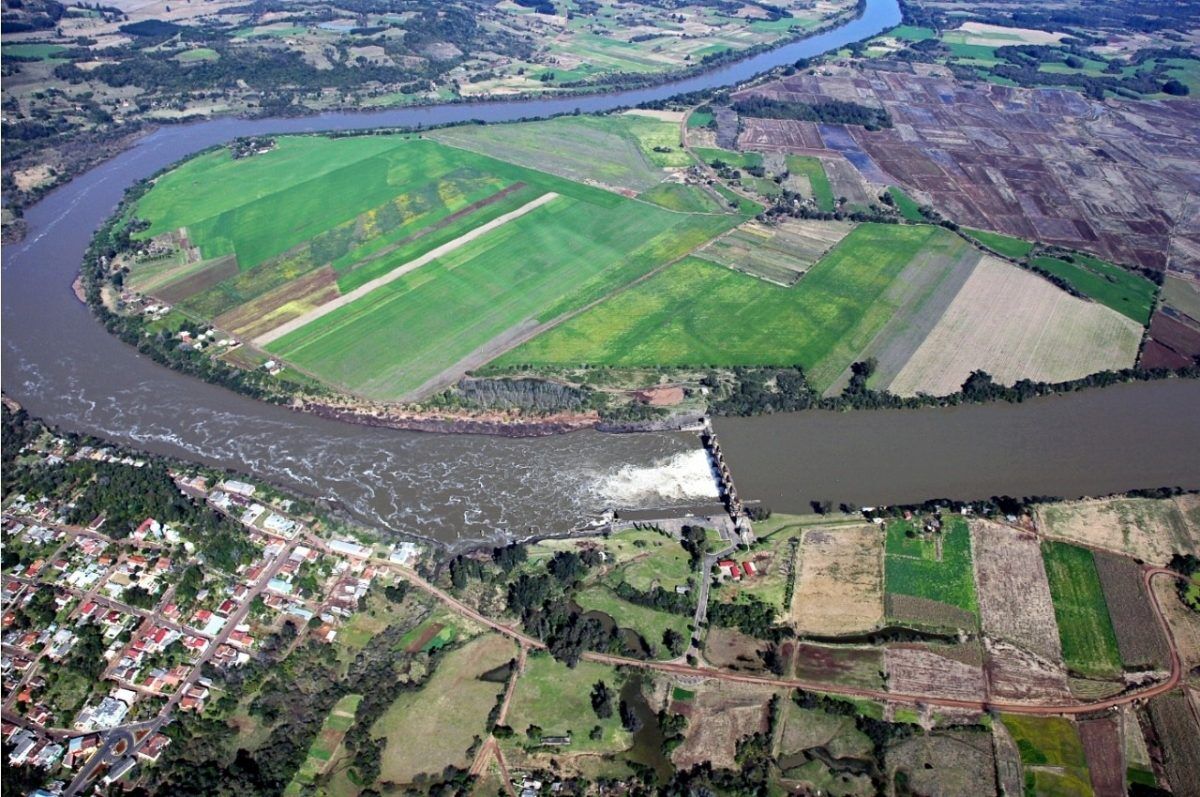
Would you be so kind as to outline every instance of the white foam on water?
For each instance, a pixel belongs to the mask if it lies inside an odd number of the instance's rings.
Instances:
[[[706,452],[698,448],[661,459],[649,466],[626,465],[602,476],[592,490],[608,504],[620,508],[652,507],[693,501],[718,499],[719,492]]]

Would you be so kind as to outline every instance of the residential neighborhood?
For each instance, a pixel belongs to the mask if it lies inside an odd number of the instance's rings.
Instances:
[[[245,549],[233,568],[216,567],[194,541],[187,525],[146,515],[131,530],[118,528],[102,513],[84,523],[72,522],[73,500],[32,500],[21,494],[6,497],[3,508],[4,551],[2,640],[3,738],[12,765],[44,771],[49,795],[83,793],[97,782],[128,778],[140,763],[156,761],[171,739],[162,731],[179,711],[200,713],[215,696],[212,671],[245,666],[265,639],[289,625],[294,634],[333,644],[343,623],[356,612],[373,581],[390,567],[415,565],[423,549],[412,542],[373,546],[319,532],[320,520],[245,481],[171,471],[180,499],[209,507],[240,530]],[[86,461],[141,468],[146,463],[92,446],[73,447],[64,439],[21,452],[49,464]]]

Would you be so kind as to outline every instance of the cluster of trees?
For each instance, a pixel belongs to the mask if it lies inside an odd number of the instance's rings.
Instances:
[[[835,410],[854,409],[908,409],[1001,401],[1019,403],[1033,398],[1134,381],[1149,381],[1173,377],[1200,378],[1200,364],[1174,370],[1133,368],[1116,371],[1103,371],[1073,380],[1051,383],[1022,379],[1010,386],[996,383],[991,375],[981,370],[972,372],[957,392],[944,396],[919,395],[907,397],[869,388],[867,383],[875,367],[869,358],[852,364],[852,380],[839,396],[822,398],[805,382],[802,368],[737,367],[732,370],[736,380],[732,388],[716,395],[709,403],[708,411],[714,415],[747,416],[774,412],[814,408]],[[720,381],[714,372],[701,379],[702,384],[720,388]],[[768,384],[775,374],[774,390]]]
[[[776,615],[775,608],[752,595],[746,595],[744,601],[733,603],[714,602],[708,609],[708,620],[714,625],[724,627],[733,627],[752,637],[775,641],[790,633],[790,628],[775,625]]]
[[[669,591],[660,586],[656,586],[649,590],[639,590],[625,582],[620,582],[614,590],[618,597],[631,603],[674,614],[689,616],[694,612],[694,606],[690,594],[681,594],[671,590]]]
[[[731,389],[709,402],[709,412],[718,415],[755,415],[771,412],[794,411],[812,408],[820,398],[808,384],[803,369],[799,366],[780,366],[776,367],[735,367],[732,371],[735,381]],[[711,372],[701,379],[701,384],[714,389],[721,388],[721,383],[715,372]]]
[[[781,119],[862,126],[868,130],[878,130],[892,127],[893,123],[889,113],[884,109],[841,100],[827,100],[811,103],[789,100],[781,100],[759,96],[736,100],[731,107],[740,115],[757,118]]]
[[[1182,602],[1194,611],[1200,612],[1200,589],[1196,585],[1196,578],[1200,571],[1200,558],[1192,554],[1173,554],[1168,567],[1186,577],[1187,580],[1176,580],[1176,586],[1177,594]]]
[[[41,434],[45,427],[22,412],[13,412],[4,407],[4,435],[5,453],[3,472],[5,490],[23,493],[33,499],[44,497],[73,501],[66,517],[69,523],[85,525],[100,516],[106,517],[105,532],[116,538],[124,538],[147,518],[175,524],[203,557],[207,565],[229,572],[253,558],[255,549],[238,524],[179,491],[164,461],[152,457],[143,467],[91,460],[68,461],[45,465],[23,463],[12,454],[28,441]]]
[[[704,527],[691,525],[683,525],[681,529],[681,545],[689,555],[691,570],[699,573],[703,567],[704,558],[708,551],[708,542],[707,531]]]

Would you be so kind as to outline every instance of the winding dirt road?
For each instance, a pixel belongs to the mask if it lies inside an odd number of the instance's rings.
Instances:
[[[1151,687],[1092,702],[1030,704],[999,701],[950,699],[933,695],[918,695],[859,688],[802,679],[790,679],[734,672],[708,667],[696,667],[678,662],[650,661],[588,651],[581,656],[585,660],[617,666],[631,667],[693,677],[701,677],[773,688],[795,688],[916,706],[935,706],[981,711],[996,710],[1007,713],[1030,715],[1079,715],[1102,711],[1169,692],[1178,685],[1182,677],[1182,667],[1176,643],[1151,584],[1155,576],[1182,578],[1180,574],[1166,568],[1158,567],[1144,570],[1143,580],[1159,623],[1167,639],[1170,653],[1170,673],[1167,679]],[[411,570],[384,559],[371,559],[373,563],[392,569],[415,586],[430,594],[458,613],[494,631],[507,635],[528,648],[545,649],[544,643],[514,628],[483,615],[427,581]]]

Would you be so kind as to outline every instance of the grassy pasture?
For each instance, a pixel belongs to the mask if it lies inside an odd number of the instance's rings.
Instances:
[[[35,58],[41,60],[51,60],[59,53],[67,49],[65,46],[48,43],[14,43],[3,45],[2,51],[5,56],[13,56],[23,58]]]
[[[906,220],[919,223],[925,220],[920,211],[920,205],[901,189],[894,186],[889,186],[888,191],[901,215]]]
[[[760,153],[750,152],[738,152],[716,148],[693,147],[693,152],[706,163],[711,164],[717,160],[736,168],[744,168],[763,165],[763,157]]]
[[[639,199],[659,205],[670,210],[681,212],[707,213],[722,212],[724,209],[710,193],[699,186],[668,182],[664,182],[639,195]]]
[[[886,35],[890,36],[908,41],[922,41],[936,37],[936,31],[931,28],[908,25],[902,25],[887,31]]]
[[[219,54],[215,49],[202,47],[200,48],[188,49],[177,54],[174,58],[183,63],[191,63],[205,61],[214,61],[219,59]]]
[[[962,231],[989,248],[1002,255],[1017,260],[1026,257],[1034,248],[1033,244],[1022,239],[998,233],[963,227]]]
[[[803,175],[808,179],[813,198],[817,205],[819,210],[827,212],[833,211],[835,206],[835,198],[833,190],[820,159],[809,156],[787,155],[786,162],[789,173]]]
[[[479,676],[509,661],[516,656],[516,649],[511,640],[490,633],[446,654],[422,689],[403,693],[377,721],[372,730],[373,737],[386,739],[381,779],[407,784],[420,773],[440,773],[445,765],[452,764],[465,769],[469,763],[466,753],[475,735],[484,735],[486,719],[504,685],[480,680]]]
[[[973,613],[979,612],[973,574],[969,528],[967,522],[959,516],[950,516],[945,519],[942,533],[939,560],[936,540],[926,538],[915,532],[913,537],[906,536],[912,524],[904,521],[888,522],[885,555],[885,591],[942,602]]]
[[[1120,673],[1121,665],[1116,638],[1092,552],[1085,548],[1048,540],[1043,545],[1043,554],[1065,661],[1069,668],[1084,675],[1104,676]]]
[[[933,227],[863,224],[848,234],[791,289],[772,285],[690,257],[534,339],[498,360],[500,364],[562,365],[584,363],[619,366],[671,365],[675,366],[803,364],[822,390],[844,371],[897,309],[883,294],[929,241],[946,234]]]
[[[1033,259],[1033,264],[1064,280],[1081,293],[1121,313],[1143,325],[1148,323],[1157,292],[1157,286],[1149,280],[1105,261],[1086,255],[1076,254],[1071,256],[1073,262],[1054,257],[1042,256]]]
[[[614,752],[627,749],[631,736],[622,727],[617,712],[605,719],[598,718],[590,704],[590,693],[596,682],[602,681],[614,692],[621,690],[617,672],[610,666],[581,660],[574,668],[569,668],[546,653],[538,651],[528,655],[525,671],[518,678],[506,722],[518,733],[513,741],[525,742],[524,734],[530,725],[537,725],[547,735],[571,734],[573,740],[566,750],[573,752]],[[589,731],[598,724],[603,730],[600,740],[589,739]]]
[[[678,125],[646,117],[623,114],[603,116],[573,116],[533,122],[499,125],[467,125],[432,131],[429,136],[441,142],[577,181],[589,181],[639,192],[650,190],[664,178],[663,166],[689,165],[690,160],[680,146]],[[655,153],[652,148],[657,145],[672,147],[672,153]]]
[[[671,591],[675,586],[686,584],[692,573],[689,556],[678,541],[660,533],[635,531],[621,533],[613,536],[612,541],[628,536],[630,541],[637,541],[642,544],[633,550],[629,558],[624,558],[621,552],[613,550],[611,545],[605,545],[607,555],[618,562],[613,571],[605,579],[613,585],[622,581],[639,590],[647,590],[656,585]]]
[[[672,654],[663,646],[663,636],[666,630],[672,629],[686,640],[690,635],[688,628],[690,617],[666,612],[628,602],[619,597],[607,587],[597,585],[584,588],[575,594],[575,599],[583,609],[601,611],[611,616],[619,627],[633,629],[651,646],[657,658],[670,658]]]

